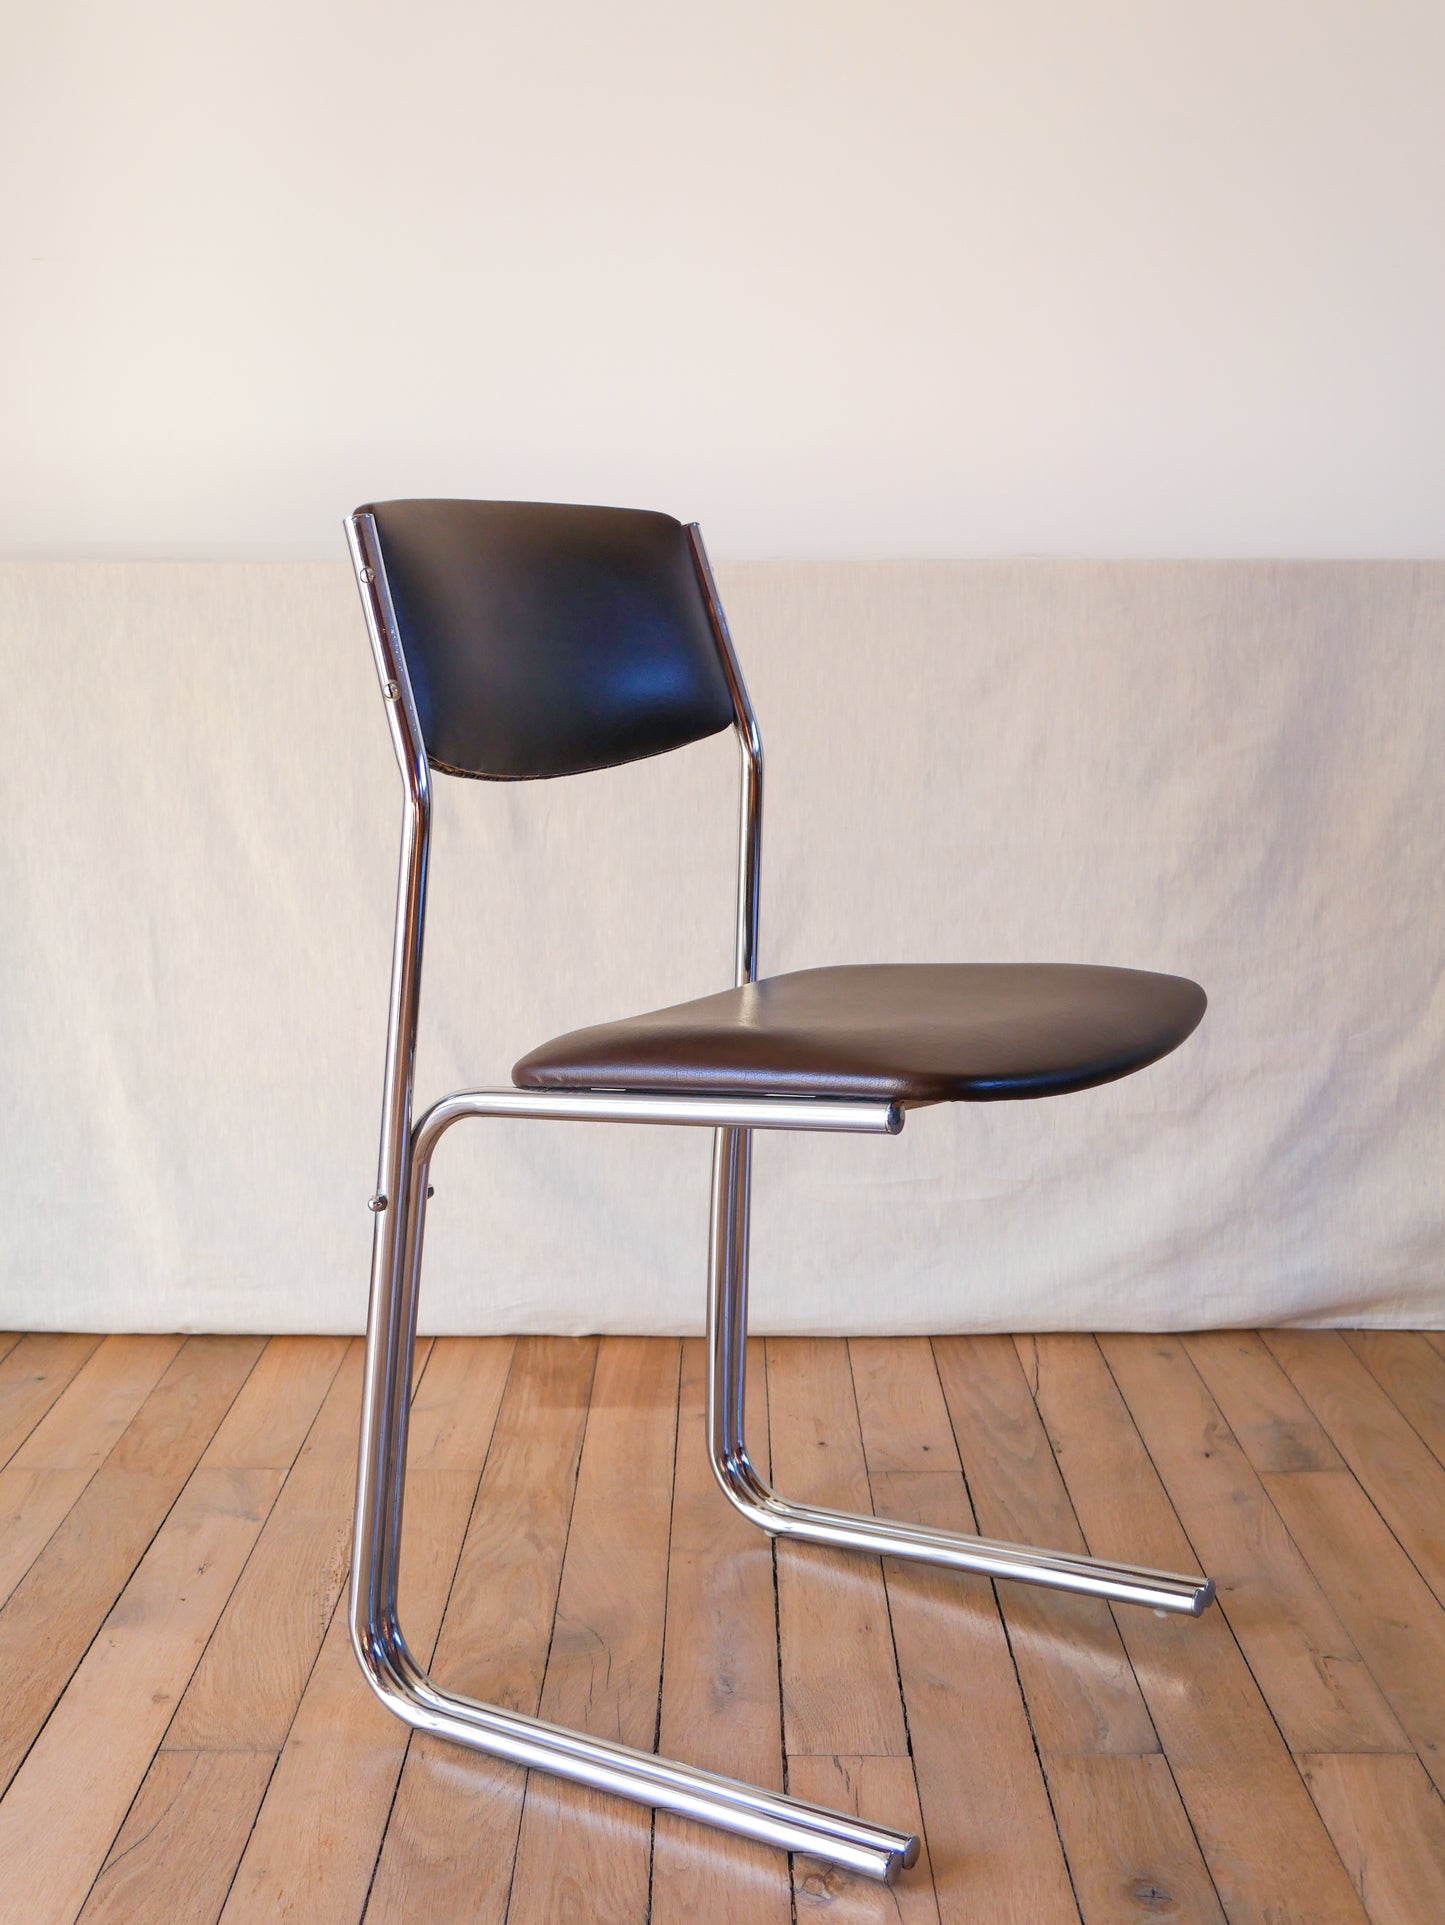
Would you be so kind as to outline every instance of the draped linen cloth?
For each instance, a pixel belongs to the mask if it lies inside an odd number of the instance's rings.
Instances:
[[[1066,960],[1156,968],[1196,977],[1212,999],[1203,1027],[1172,1058],[1118,1085],[1053,1100],[919,1110],[898,1139],[755,1138],[753,1310],[763,1331],[885,1332],[1444,1321],[1445,905],[1445,565],[1385,563],[734,563],[717,571],[766,744],[762,971],[851,960]],[[356,595],[345,565],[57,563],[0,567],[4,708],[0,1041],[0,1321],[11,1327],[345,1331],[364,1323],[401,793]],[[439,778],[417,1098],[506,1080],[515,1057],[552,1033],[709,992],[730,983],[737,750],[725,735],[661,760],[562,782],[496,785]],[[467,1121],[452,1131],[436,1160],[420,1321],[437,1331],[681,1331],[703,1322],[710,1140],[705,1132]]]

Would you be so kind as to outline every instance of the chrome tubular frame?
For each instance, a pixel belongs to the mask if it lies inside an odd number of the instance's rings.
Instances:
[[[429,769],[374,526],[368,515],[350,517],[346,528],[405,792],[398,885],[375,1220],[349,1607],[352,1641],[365,1676],[382,1702],[409,1725],[491,1755],[890,1882],[918,1857],[917,1837],[446,1692],[433,1683],[406,1646],[396,1613],[412,1363],[431,1159],[443,1134],[464,1116],[709,1127],[715,1130],[708,1316],[708,1448],[722,1490],[746,1517],[778,1536],[902,1557],[1197,1615],[1213,1597],[1213,1582],[1043,1552],[788,1503],[761,1479],[747,1457],[744,1428],[751,1131],[762,1128],[897,1134],[905,1120],[901,1106],[882,1101],[497,1089],[448,1095],[413,1124],[414,1075],[431,813]],[[735,980],[740,985],[756,979],[762,815],[762,745],[700,537],[693,527],[688,536],[732,695],[742,766]]]
[[[721,1488],[743,1515],[773,1535],[908,1559],[1151,1607],[1158,1611],[1200,1615],[1215,1595],[1211,1580],[1104,1562],[790,1503],[759,1476],[748,1456],[744,1433],[750,1182],[749,1128],[739,1125],[717,1131],[713,1175],[708,1322],[709,1365],[707,1429],[711,1464]],[[756,980],[762,827],[762,752],[760,736],[698,529],[688,530],[711,621],[732,693],[742,760],[735,979],[738,986]]]

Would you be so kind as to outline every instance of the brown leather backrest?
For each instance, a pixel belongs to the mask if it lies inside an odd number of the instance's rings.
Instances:
[[[437,769],[486,779],[529,779],[583,772],[670,750],[720,731],[733,721],[732,703],[683,524],[661,513],[598,507],[452,500],[404,500],[371,504],[357,512],[373,517],[428,758]]]

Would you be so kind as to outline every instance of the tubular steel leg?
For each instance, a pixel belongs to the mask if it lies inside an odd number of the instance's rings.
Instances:
[[[750,1156],[747,1129],[722,1129],[717,1134],[714,1163],[708,1328],[709,1352],[708,1425],[710,1459],[719,1484],[737,1509],[771,1535],[900,1558],[1154,1608],[1157,1612],[1199,1616],[1215,1598],[1214,1580],[1047,1551],[793,1503],[783,1498],[758,1474],[747,1456],[744,1428]]]
[[[380,1700],[408,1724],[482,1753],[556,1775],[789,1851],[803,1852],[859,1874],[889,1882],[917,1859],[917,1837],[443,1691],[409,1653],[395,1613],[405,1463],[407,1414],[415,1337],[416,1307],[431,1152],[444,1128],[465,1114],[547,1114],[546,1099],[498,1091],[456,1099],[453,1108],[440,1104],[416,1130],[400,1209],[391,1204],[379,1212],[368,1335],[351,1596],[351,1636],[364,1673]]]

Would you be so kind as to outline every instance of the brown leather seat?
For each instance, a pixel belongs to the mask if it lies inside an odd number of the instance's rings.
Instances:
[[[1031,1098],[1083,1089],[1130,1074],[1172,1051],[1194,1030],[1206,1010],[1205,992],[1186,978],[1127,969],[1068,965],[925,965],[829,966],[776,976],[680,1005],[569,1033],[528,1052],[512,1069],[516,1086],[535,1089],[611,1087],[642,1091],[746,1092],[890,1099],[910,1104]]]

